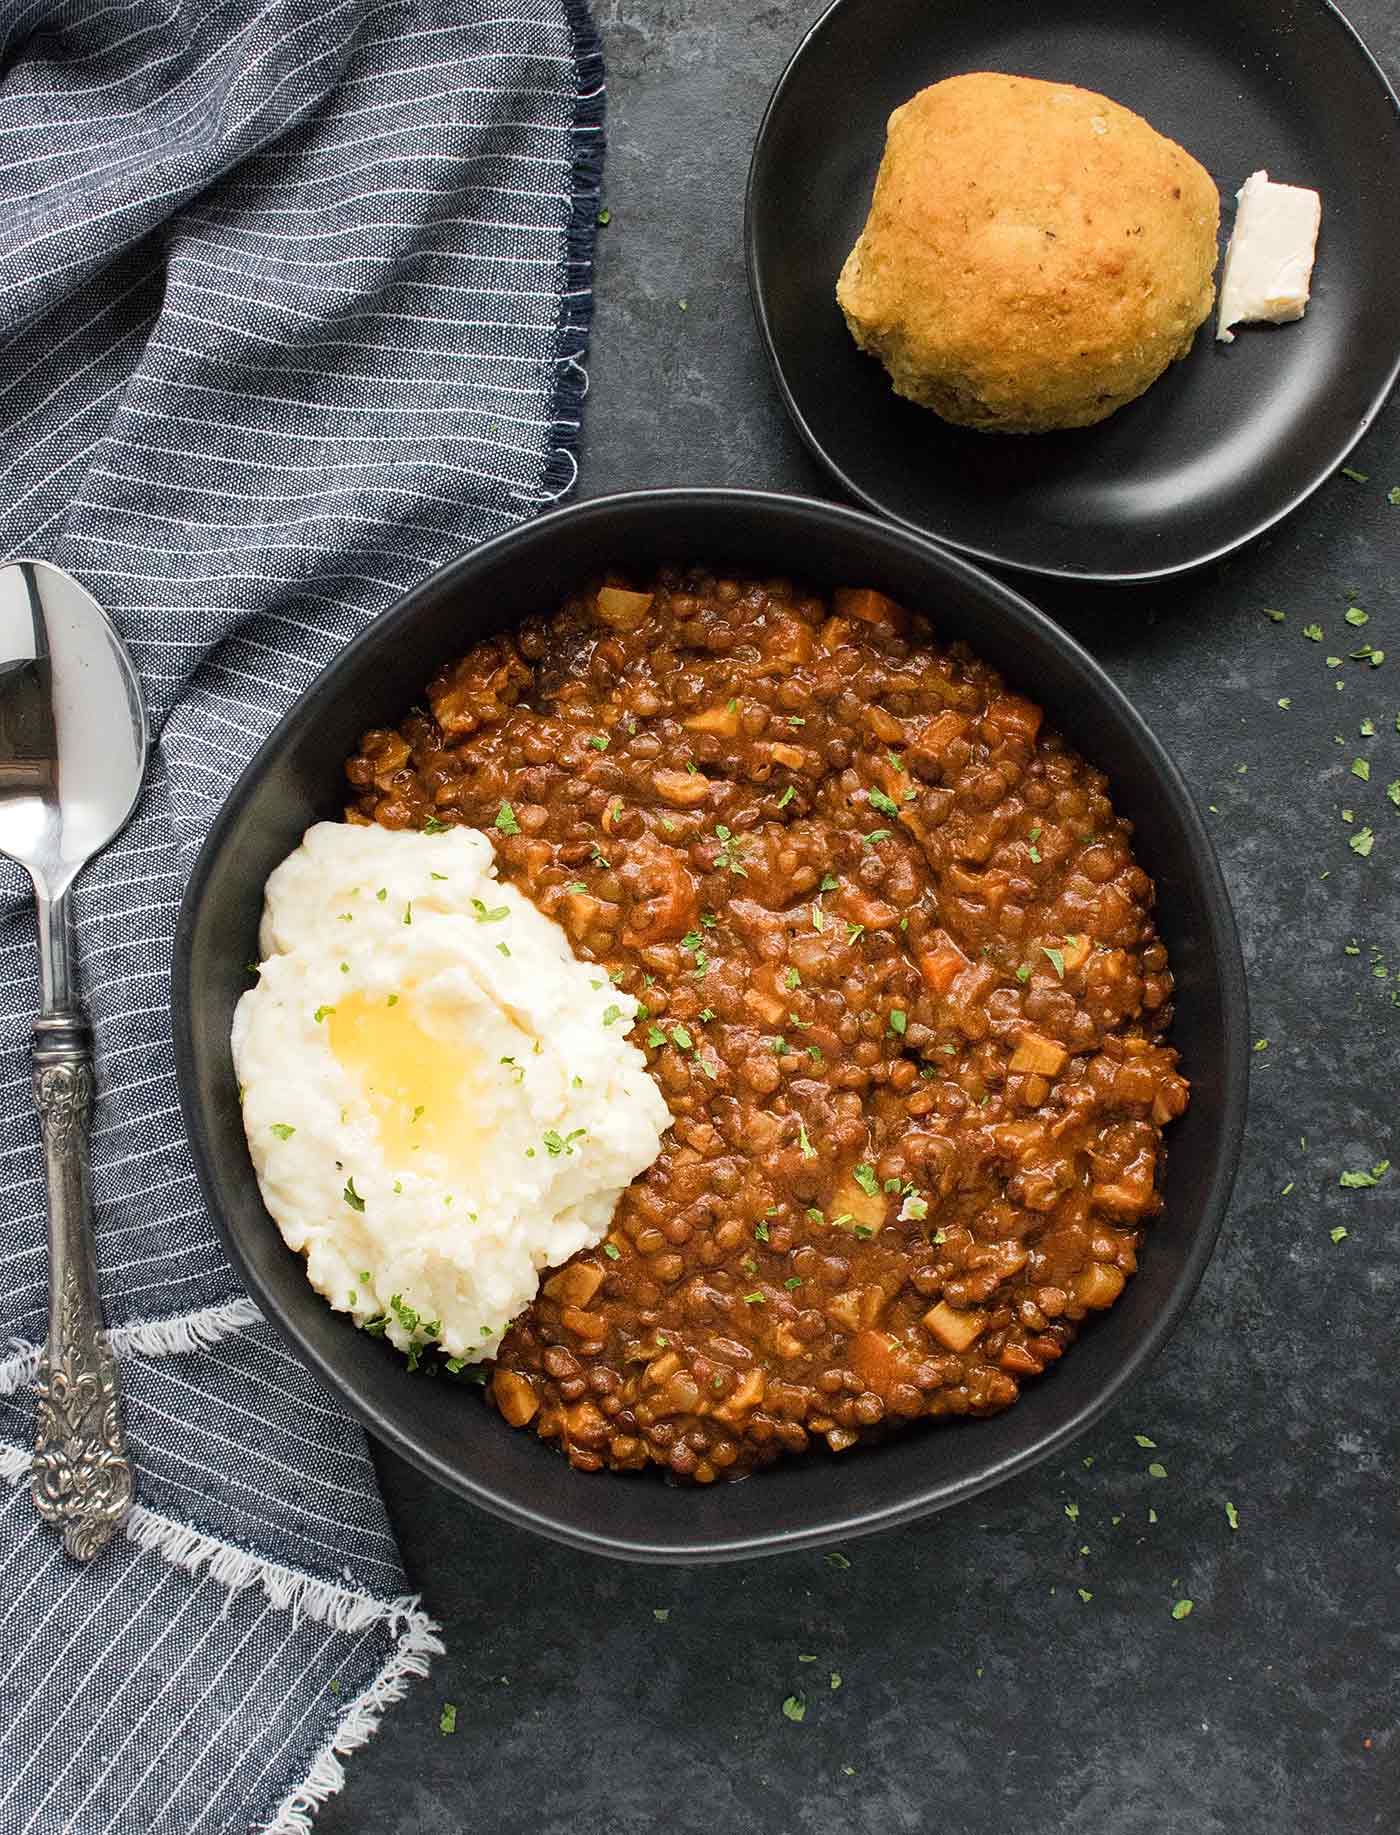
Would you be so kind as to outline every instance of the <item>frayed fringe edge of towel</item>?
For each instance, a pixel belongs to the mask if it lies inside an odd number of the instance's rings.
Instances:
[[[564,291],[557,331],[559,343],[552,402],[552,444],[537,505],[557,504],[571,492],[578,478],[577,449],[589,376],[584,366],[593,311],[592,278],[605,144],[606,83],[601,44],[586,0],[562,0],[572,39],[577,83],[572,126],[571,210],[567,228]]]
[[[435,1634],[437,1627],[422,1613],[416,1611],[388,1660],[367,1688],[347,1707],[330,1739],[318,1752],[304,1781],[280,1803],[271,1821],[261,1825],[262,1835],[310,1835],[316,1811],[343,1787],[346,1773],[339,1755],[348,1755],[369,1741],[377,1731],[384,1710],[402,1698],[410,1680],[427,1676],[431,1656],[443,1653],[444,1646]]]
[[[219,1306],[114,1328],[108,1334],[110,1346],[118,1358],[140,1355],[153,1356],[187,1353],[210,1345],[260,1322],[263,1314],[251,1299],[245,1296]],[[37,1374],[42,1356],[42,1346],[11,1340],[11,1354],[0,1361],[0,1396],[9,1395],[32,1381]]]
[[[423,1611],[416,1594],[382,1599],[325,1581],[269,1561],[180,1522],[134,1504],[123,1526],[128,1540],[193,1574],[202,1568],[232,1596],[248,1587],[259,1586],[271,1606],[352,1634],[382,1623],[396,1642],[387,1659],[368,1686],[345,1707],[330,1738],[315,1755],[305,1779],[283,1799],[268,1822],[259,1825],[264,1835],[310,1835],[316,1810],[343,1787],[346,1773],[340,1759],[366,1743],[376,1733],[384,1710],[403,1697],[410,1681],[428,1675],[431,1658],[444,1652],[437,1624]],[[26,1448],[0,1445],[0,1478],[16,1486],[28,1478],[32,1456]]]

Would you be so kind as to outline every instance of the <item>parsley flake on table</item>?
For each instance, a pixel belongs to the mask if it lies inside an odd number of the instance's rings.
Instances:
[[[1361,628],[1369,622],[1369,614],[1359,606],[1350,606],[1344,614],[1345,621],[1354,628]]]
[[[1083,1587],[1078,1587],[1077,1591],[1079,1598],[1086,1604],[1091,1602],[1094,1596],[1092,1591]]]
[[[1396,779],[1386,787],[1386,796],[1396,807],[1400,809],[1400,779]]]
[[[1152,1450],[1156,1450],[1156,1442],[1151,1437],[1139,1433],[1133,1435],[1136,1444],[1141,1448]]]
[[[1360,722],[1359,731],[1361,736],[1366,737],[1371,737],[1376,735],[1376,728],[1374,723],[1370,718],[1365,718]]]
[[[1285,621],[1286,617],[1286,613],[1275,608],[1266,607],[1261,609],[1263,614],[1271,621],[1277,623]]]
[[[1357,833],[1349,837],[1348,844],[1352,851],[1362,858],[1367,858],[1371,854],[1374,841],[1374,835],[1372,829],[1368,826],[1363,826]]]
[[[1286,696],[1278,699],[1276,704],[1280,709],[1287,710],[1291,709],[1291,698]]]
[[[1167,1469],[1158,1460],[1149,1464],[1147,1468],[1148,1475],[1154,1479],[1164,1479],[1168,1476]]]
[[[452,1702],[444,1702],[442,1708],[439,1719],[439,1730],[444,1735],[454,1734],[456,1730],[457,1706]]]
[[[805,1696],[800,1693],[790,1695],[784,1699],[781,1710],[784,1716],[794,1723],[800,1723],[805,1719],[806,1711],[806,1703]]]
[[[1390,488],[1387,494],[1387,502],[1394,507],[1400,507],[1400,484]]]
[[[1080,1515],[1080,1508],[1077,1502],[1070,1501],[1063,1506],[1065,1516],[1072,1522],[1077,1522]]]
[[[1370,780],[1370,765],[1368,760],[1362,757],[1357,757],[1351,762],[1350,774],[1364,782]]]
[[[1302,635],[1309,640],[1320,643],[1323,639],[1323,632],[1321,626],[1315,622],[1303,627]]]
[[[845,1570],[850,1569],[852,1565],[848,1557],[839,1551],[829,1551],[825,1556],[826,1563],[835,1568]]]
[[[1352,482],[1359,484],[1364,484],[1369,481],[1369,475],[1351,466],[1341,466],[1340,475]]]
[[[504,835],[518,835],[521,831],[513,809],[509,802],[502,801],[494,821],[495,828]]]
[[[1238,1531],[1239,1527],[1239,1515],[1236,1507],[1232,1501],[1225,1499],[1224,1510],[1231,1532]]]
[[[1334,1226],[1329,1232],[1330,1241],[1335,1245],[1339,1244],[1349,1236],[1349,1232],[1345,1226]]]
[[[1181,1598],[1174,1603],[1171,1610],[1171,1615],[1174,1621],[1182,1620],[1189,1616],[1193,1610],[1194,1602],[1188,1598]]]
[[[1390,1168],[1390,1162],[1386,1159],[1376,1164],[1368,1171],[1364,1169],[1346,1170],[1340,1174],[1339,1185],[1346,1189],[1367,1189],[1378,1185]]]

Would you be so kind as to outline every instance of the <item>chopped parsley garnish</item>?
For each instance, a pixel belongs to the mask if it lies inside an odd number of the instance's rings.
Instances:
[[[593,735],[588,738],[586,742],[588,746],[600,752],[605,752],[609,745],[609,738],[605,735]]]
[[[1334,1226],[1329,1232],[1330,1241],[1335,1245],[1339,1244],[1349,1236],[1349,1232],[1345,1226]]]
[[[820,882],[819,891],[824,893],[838,888],[840,882],[832,874],[825,874]],[[1397,730],[1400,730],[1400,715],[1397,715]]]
[[[455,1734],[456,1729],[456,1719],[457,1711],[456,1704],[452,1702],[444,1702],[439,1719],[439,1728],[441,1733],[445,1735]]]
[[[804,1123],[799,1120],[799,1148],[804,1158],[816,1158],[816,1150],[809,1139]]]
[[[437,818],[430,816],[424,823],[422,832],[428,835],[445,833],[451,825],[443,822]]]
[[[1224,1506],[1224,1511],[1231,1531],[1239,1531],[1239,1517],[1237,1509],[1233,1502],[1225,1499]]]
[[[869,847],[891,837],[892,831],[888,829],[877,829],[862,836],[863,842]]]
[[[386,1007],[392,1007],[398,1003],[400,996],[394,992],[387,996]]]
[[[862,1190],[869,1196],[879,1195],[880,1187],[878,1179],[872,1166],[867,1163],[860,1163],[853,1169],[853,1177]]]
[[[544,1146],[551,1158],[573,1153],[573,1142],[581,1138],[587,1131],[583,1128],[577,1128],[562,1137],[557,1130],[547,1130],[542,1137]]]
[[[405,908],[403,919],[402,921],[405,926],[411,926],[412,922],[412,901],[409,901]]]
[[[1148,1475],[1152,1478],[1160,1480],[1166,1478],[1168,1474],[1164,1465],[1157,1461],[1152,1461],[1147,1468]]]
[[[1362,858],[1367,858],[1371,854],[1374,841],[1373,830],[1368,826],[1363,826],[1357,833],[1349,837],[1348,844],[1352,851]]]
[[[497,951],[506,957],[510,957],[511,953],[508,947],[504,942],[498,942],[496,946]]]
[[[659,1048],[667,1042],[665,1034],[657,1026],[653,1025],[648,1028],[646,1038],[647,1045],[652,1048]]]
[[[784,790],[778,800],[777,806],[779,809],[783,808],[792,800],[795,795],[795,789],[792,785],[788,785]]]
[[[784,1287],[789,1291],[797,1290],[802,1284],[801,1277],[795,1276],[787,1278],[784,1282]]]
[[[1344,615],[1346,623],[1356,628],[1364,627],[1369,621],[1369,615],[1365,610],[1357,606],[1353,606],[1348,608]]]
[[[765,1243],[770,1240],[770,1232],[766,1222],[760,1221],[755,1227],[754,1232],[755,1238],[760,1241]]]
[[[602,1022],[605,1027],[610,1026],[622,1017],[622,1009],[614,1004],[610,1004],[603,1012]]]
[[[867,794],[869,803],[881,813],[892,816],[897,816],[899,812],[899,805],[885,792],[877,787],[869,790]]]
[[[729,827],[719,823],[716,827],[715,833],[722,845],[715,857],[715,866],[729,870],[731,874],[741,877],[747,877],[747,873],[738,856],[740,842],[733,837]]]
[[[324,1005],[317,1008],[314,1013],[314,1019],[315,1023],[320,1024],[327,1016],[332,1015],[335,1011],[334,1006]]]
[[[1386,786],[1386,796],[1396,807],[1400,809],[1400,778]]]
[[[1136,1432],[1133,1437],[1137,1445],[1141,1448],[1152,1450],[1156,1450],[1156,1442],[1148,1436]]]
[[[750,1305],[764,1303],[764,1297],[761,1291],[756,1291],[742,1296],[743,1303]]]
[[[1042,952],[1050,961],[1056,970],[1058,977],[1063,981],[1065,973],[1064,957],[1060,949],[1046,946],[1042,946]]]
[[[610,1259],[615,1261],[621,1259],[621,1252],[613,1242],[604,1242],[602,1246],[604,1254]]]
[[[294,1126],[280,1123],[271,1125],[270,1131],[278,1138],[283,1141],[289,1140],[295,1134],[296,1130]]]
[[[579,881],[573,881],[565,884],[563,889],[566,893],[573,894],[586,894],[587,889],[586,883]]]
[[[907,1025],[907,1017],[904,1011],[897,1008],[891,1011],[889,1019],[889,1028],[892,1033],[901,1036],[906,1035]]]
[[[1362,781],[1369,781],[1370,775],[1370,765],[1368,760],[1362,757],[1357,757],[1351,763],[1350,770],[1351,774]]]
[[[377,901],[384,902],[387,898],[387,887],[380,887],[375,894]]]
[[[1324,634],[1320,625],[1314,621],[1303,628],[1302,635],[1309,640],[1316,642],[1322,642]]]
[[[488,923],[500,921],[510,916],[510,908],[506,905],[489,909],[481,899],[473,897],[471,903],[476,920],[481,923]]]
[[[363,1213],[366,1208],[365,1202],[355,1188],[352,1176],[347,1182],[343,1191],[344,1201],[354,1210],[359,1213]]]
[[[1193,1609],[1193,1601],[1188,1598],[1181,1598],[1174,1603],[1171,1612],[1173,1620],[1180,1621],[1190,1615]]]
[[[494,821],[495,828],[504,835],[518,835],[521,831],[513,809],[509,802],[502,801]]]
[[[1027,982],[1032,971],[1028,965],[1023,964],[1017,967],[1015,972],[1017,980],[1022,983]]]
[[[678,1023],[672,1027],[671,1040],[676,1048],[683,1051],[694,1051],[694,1043],[692,1035],[684,1025]]]
[[[1365,484],[1369,479],[1369,474],[1362,472],[1351,466],[1342,466],[1340,470],[1340,475],[1352,482],[1359,484]]]
[[[800,1723],[805,1719],[806,1709],[806,1700],[804,1695],[797,1693],[786,1697],[782,1704],[782,1712],[786,1718],[795,1723]]]
[[[785,972],[784,983],[787,989],[794,990],[801,986],[801,982],[799,973],[795,966],[789,966]]]

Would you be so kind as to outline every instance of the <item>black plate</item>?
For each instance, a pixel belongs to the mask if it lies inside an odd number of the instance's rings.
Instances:
[[[837,0],[801,44],[772,97],[753,154],[747,198],[746,253],[755,312],[784,400],[802,436],[848,492],[876,510],[981,559],[1029,571],[1098,580],[1142,580],[1186,569],[1226,553],[1283,517],[1335,470],[1382,403],[1400,365],[1400,122],[1395,95],[1348,22],[1324,0],[863,0]],[[929,82],[982,69],[1078,83],[1126,104],[1195,154],[1222,191],[1222,245],[1233,219],[1234,193],[1253,170],[1321,190],[1323,214],[1312,301],[1301,324],[1240,330],[1233,345],[1216,344],[1212,316],[1187,356],[1140,398],[1093,429],[1016,437],[961,431],[893,395],[881,365],[857,351],[833,298],[837,275],[865,219],[890,111]]]
[[[1075,642],[1012,590],[930,543],[853,510],[760,492],[645,492],[572,506],[487,543],[422,584],[340,653],[279,725],[234,788],[199,857],[184,901],[175,951],[172,1003],[183,1109],[205,1195],[233,1260],[265,1311],[377,1435],[451,1489],[510,1520],[590,1550],[641,1559],[683,1561],[755,1555],[872,1531],[961,1500],[1055,1452],[1094,1422],[1170,1334],[1206,1267],[1230,1190],[1242,1135],[1249,1054],[1244,976],[1234,921],[1208,835],[1177,770],[1119,690]],[[1194,1087],[1191,1107],[1171,1133],[1166,1216],[1152,1229],[1140,1271],[1114,1309],[1092,1323],[1063,1363],[996,1419],[910,1430],[877,1447],[787,1460],[744,1483],[682,1491],[653,1476],[581,1475],[532,1435],[507,1428],[473,1389],[411,1375],[386,1342],[360,1334],[317,1296],[263,1208],[246,1148],[228,1039],[234,1007],[248,980],[266,877],[314,820],[339,816],[346,798],[341,763],[366,728],[398,719],[439,666],[485,634],[556,604],[592,572],[698,558],[768,576],[797,570],[814,584],[869,583],[933,614],[943,637],[962,636],[1040,699],[1057,725],[1110,774],[1116,806],[1137,825],[1137,854],[1159,885],[1158,921],[1177,980],[1175,1039]]]

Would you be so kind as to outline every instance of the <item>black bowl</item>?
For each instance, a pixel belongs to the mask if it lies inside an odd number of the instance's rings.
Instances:
[[[1244,972],[1228,896],[1204,825],[1175,766],[1120,692],[1085,651],[1020,596],[957,557],[864,514],[813,501],[755,492],[676,490],[603,498],[553,513],[480,547],[424,582],[345,649],[281,722],[233,789],[198,859],[184,902],[175,952],[173,1009],[183,1108],[205,1195],[232,1258],[264,1310],[377,1436],[449,1488],[507,1519],[592,1551],[640,1559],[682,1561],[750,1556],[866,1533],[960,1501],[1059,1450],[1097,1419],[1162,1344],[1186,1307],[1210,1256],[1232,1183],[1243,1128],[1248,1050]],[[1109,774],[1116,806],[1137,824],[1137,855],[1158,883],[1160,923],[1178,985],[1174,1039],[1194,1087],[1191,1108],[1171,1133],[1166,1215],[1151,1229],[1140,1272],[1111,1311],[1092,1322],[1059,1369],[1030,1385],[1012,1409],[990,1420],[913,1428],[876,1447],[788,1460],[742,1484],[682,1490],[653,1477],[584,1476],[534,1437],[506,1427],[473,1389],[412,1375],[388,1345],[358,1332],[314,1293],[262,1205],[245,1143],[228,1040],[233,1012],[255,950],[264,879],[314,821],[339,815],[346,795],[341,766],[363,729],[397,720],[439,665],[483,635],[555,604],[592,571],[697,559],[762,575],[797,574],[817,586],[868,583],[931,615],[942,637],[961,636],[1045,706],[1053,722]]]

